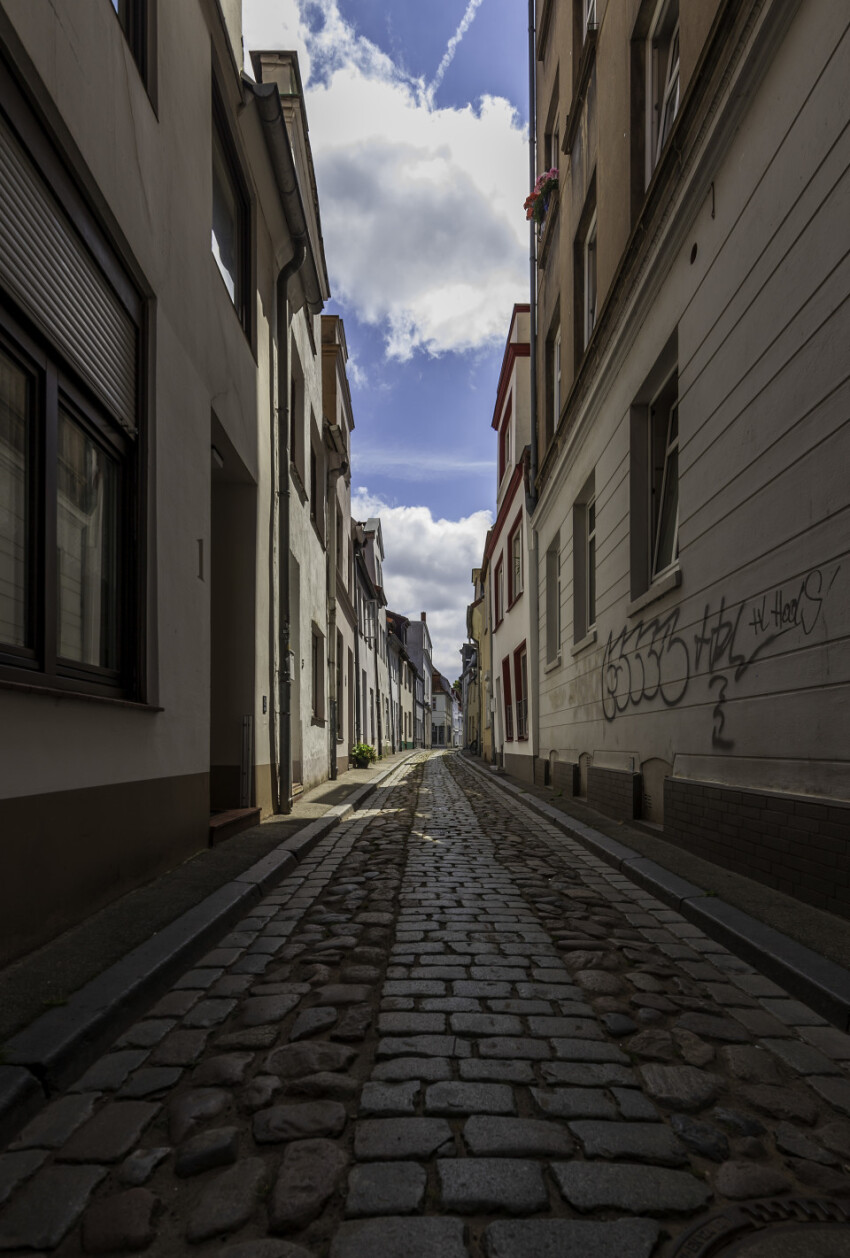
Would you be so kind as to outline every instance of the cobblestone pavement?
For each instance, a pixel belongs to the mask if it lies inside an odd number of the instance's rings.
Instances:
[[[669,1255],[694,1222],[732,1204],[789,1194],[850,1204],[850,1039],[631,882],[500,791],[456,756],[425,755],[395,771],[365,810],[337,829],[65,1093],[51,1101],[0,1157],[0,1250],[68,1255],[135,1251],[254,1258],[646,1258]]]

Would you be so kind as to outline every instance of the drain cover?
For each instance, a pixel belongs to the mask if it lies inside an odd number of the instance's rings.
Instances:
[[[850,1204],[818,1199],[775,1198],[752,1202],[727,1210],[698,1224],[682,1236],[672,1258],[850,1258]]]

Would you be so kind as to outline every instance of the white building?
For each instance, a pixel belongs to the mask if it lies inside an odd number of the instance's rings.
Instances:
[[[534,777],[537,613],[535,580],[536,558],[529,550],[533,539],[528,521],[526,503],[527,450],[530,439],[529,306],[516,305],[513,312],[500,375],[492,425],[497,434],[497,515],[485,546],[485,559],[489,567],[492,623],[492,667],[495,684],[495,748],[501,764],[510,772],[530,781]]]

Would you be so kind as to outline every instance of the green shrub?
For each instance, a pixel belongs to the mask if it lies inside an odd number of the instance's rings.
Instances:
[[[358,743],[352,747],[350,755],[350,761],[353,767],[358,768],[366,768],[377,759],[377,754],[375,750],[371,745],[363,743]]]

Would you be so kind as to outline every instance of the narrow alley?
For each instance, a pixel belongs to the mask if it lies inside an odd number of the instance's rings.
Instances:
[[[773,1254],[850,1255],[850,1039],[564,833],[506,795],[486,774],[459,755],[424,753],[396,768],[363,809],[332,831],[264,901],[188,971],[81,1078],[37,1115],[0,1156],[0,1250],[62,1255],[136,1251],[246,1258],[661,1258],[728,1253],[765,1254],[747,1246],[748,1227],[784,1223],[782,1250],[762,1232]]]

